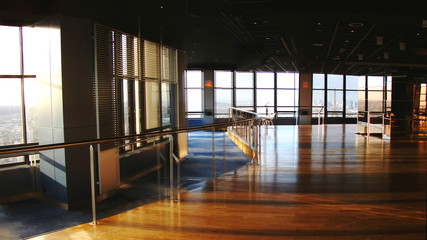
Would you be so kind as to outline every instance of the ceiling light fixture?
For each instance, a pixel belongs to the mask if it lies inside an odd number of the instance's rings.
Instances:
[[[351,22],[353,23],[349,23],[348,26],[354,28],[360,28],[364,26],[365,25],[361,22]]]
[[[377,38],[376,36],[377,44],[378,45],[383,45],[383,43],[384,37],[378,36]]]
[[[390,59],[390,52],[385,52],[383,53],[384,55],[384,59]]]
[[[312,46],[317,47],[321,47],[325,45],[322,43],[313,43]]]

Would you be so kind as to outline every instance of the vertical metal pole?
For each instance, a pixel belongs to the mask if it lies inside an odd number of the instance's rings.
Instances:
[[[173,164],[173,158],[172,154],[173,142],[171,138],[171,136],[169,136],[169,150],[170,168],[170,200],[174,201],[174,181]]]
[[[385,133],[385,113],[382,113],[382,137],[384,137]]]
[[[359,133],[359,110],[357,113],[356,122],[357,120],[356,127],[356,132]]]
[[[177,159],[177,188],[178,192],[177,193],[178,197],[177,197],[178,199],[176,200],[180,201],[181,200],[180,191],[180,178],[181,178],[180,174],[181,168],[181,161],[180,163],[179,159]]]
[[[94,154],[93,145],[90,145],[90,164],[91,182],[91,193],[92,211],[92,225],[97,225],[96,216],[96,206],[95,179],[94,159]]]
[[[257,162],[258,166],[261,162],[261,126],[259,126],[258,129],[259,129],[258,132],[258,140],[257,144],[259,148],[257,160]]]
[[[254,126],[254,141],[255,153],[255,157],[253,163],[254,165],[258,160],[258,150],[259,152],[258,143],[258,130],[259,124],[258,124]]]
[[[367,115],[367,129],[368,127],[367,132],[367,136],[369,139],[370,133],[370,112],[368,112]]]
[[[216,173],[215,158],[215,127],[213,127],[212,130],[212,149],[213,165],[213,179],[216,179]]]

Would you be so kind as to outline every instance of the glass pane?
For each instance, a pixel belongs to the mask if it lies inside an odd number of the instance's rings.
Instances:
[[[324,90],[313,90],[313,94],[312,103],[313,106],[324,106]]]
[[[297,76],[297,74],[293,73],[277,73],[277,88],[295,88],[295,83],[296,83],[295,79]]]
[[[129,104],[128,83],[129,84],[128,80],[123,80],[122,102],[123,112],[124,135],[129,135],[130,133],[129,129],[130,123],[130,112],[131,112]]]
[[[328,112],[327,116],[330,117],[343,117],[343,113],[341,112]]]
[[[366,107],[365,100],[366,102],[365,95],[365,91],[358,91],[358,111],[366,111]]]
[[[277,117],[290,117],[292,118],[296,116],[296,112],[297,108],[291,107],[277,107]]]
[[[145,103],[146,109],[146,128],[149,129],[160,127],[160,118],[159,120],[160,112],[160,93],[159,84],[160,83],[147,81],[146,83],[145,81],[146,86],[145,93],[146,99]]]
[[[420,93],[422,95],[426,95],[426,90],[427,84],[421,84],[421,88]]]
[[[368,76],[368,90],[375,90],[382,91],[384,82],[383,84],[384,77],[380,76]]]
[[[356,118],[357,113],[358,109],[358,91],[347,91],[346,94],[346,117],[351,118]]]
[[[343,109],[343,91],[336,91],[328,90],[327,95],[327,110],[330,111],[342,111]]]
[[[250,89],[237,89],[235,99],[236,97],[236,105],[237,107],[244,106],[253,106],[254,104],[254,95],[253,97],[254,90]]]
[[[272,89],[257,89],[256,104],[256,106],[260,107],[263,106],[274,106],[274,90]]]
[[[21,84],[20,79],[0,79],[0,146],[18,144],[23,144],[22,127],[21,104]]]
[[[313,74],[313,89],[324,89],[325,87],[325,75],[323,74]]]
[[[358,80],[359,84],[358,85],[358,89],[361,90],[365,90],[366,88],[366,77],[364,76],[360,76]]]
[[[295,90],[277,90],[277,106],[294,106],[296,105],[294,101],[295,101]]]
[[[20,75],[21,73],[20,56],[21,58],[20,49],[20,38],[19,27],[0,26],[0,37],[1,35],[0,42],[0,75]]]
[[[202,86],[202,72],[198,70],[190,70],[192,71],[187,71],[186,77],[187,79],[187,88],[201,88]]]
[[[324,90],[313,90],[312,102],[312,106],[325,106],[324,94]],[[322,110],[322,108],[314,108],[313,107],[312,112],[313,117],[317,117],[319,112],[322,111],[322,113],[324,113],[324,109]]]
[[[257,88],[274,88],[274,73],[270,72],[257,72],[256,75],[256,84]]]
[[[170,83],[163,83],[161,84],[162,104],[162,125],[165,126],[170,125],[171,123],[171,98]]]
[[[39,86],[37,80],[32,78],[24,79],[25,107],[26,113],[27,143],[33,143],[38,142],[38,126],[39,128],[38,119],[38,114],[37,107],[39,100],[39,90],[38,92]]]
[[[136,134],[140,134],[141,132],[141,119],[140,94],[140,81],[135,81],[134,93],[135,103],[135,132]]]
[[[222,88],[232,88],[232,79],[233,73],[230,71],[214,71],[215,79],[214,81],[215,87]]]
[[[254,84],[253,80],[253,76],[254,76],[252,72],[236,72],[236,88],[253,88]]]
[[[257,110],[256,112],[261,115],[266,115],[274,112],[274,107],[257,107],[256,110]]]
[[[343,75],[339,75],[329,74],[327,76],[327,88],[330,89],[339,89],[339,90],[343,89]]]
[[[187,111],[190,112],[202,112],[202,89],[187,89]]]
[[[386,88],[387,91],[392,91],[392,76],[387,76],[386,80],[386,82],[387,80],[386,85],[387,90]]]
[[[390,91],[388,91],[386,92],[387,96],[386,94],[387,99],[386,102],[386,106],[387,108],[391,108],[392,104],[392,92]]]
[[[368,111],[375,111],[382,112],[383,110],[383,92],[379,91],[368,91]]]
[[[229,107],[233,106],[232,105],[232,90],[230,89],[215,89],[215,114],[228,114],[229,112]]]
[[[346,89],[349,90],[358,90],[359,88],[359,76],[353,76],[347,75],[346,78]]]

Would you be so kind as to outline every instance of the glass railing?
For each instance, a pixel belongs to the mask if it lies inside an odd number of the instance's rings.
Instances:
[[[357,133],[369,137],[373,135],[379,136],[383,138],[390,138],[391,134],[391,126],[392,120],[391,122],[390,112],[365,111],[358,111],[357,120]]]
[[[162,159],[164,163],[168,163],[169,173],[169,197],[171,201],[180,200],[181,190],[181,162],[174,153],[173,148],[175,139],[172,137],[180,133],[186,133],[196,131],[201,131],[212,130],[214,133],[216,129],[221,129],[228,128],[229,134],[233,134],[242,138],[252,151],[257,151],[251,155],[255,156],[250,161],[257,164],[260,153],[260,133],[259,120],[256,115],[246,114],[245,117],[235,118],[228,122],[195,127],[142,134],[91,140],[41,145],[23,146],[18,146],[0,149],[0,158],[7,156],[20,156],[32,154],[47,150],[72,148],[78,146],[88,146],[90,154],[90,176],[92,216],[92,224],[96,226],[97,222],[96,206],[97,200],[97,190],[98,174],[96,174],[96,154],[99,144],[108,143],[117,143],[118,147],[135,146],[144,142],[151,141],[156,150],[159,144],[169,144],[169,153],[161,153],[160,149],[157,152],[157,156]],[[213,159],[215,159],[214,140],[212,141],[213,155]],[[156,141],[159,139],[164,139],[161,141]],[[214,171],[213,179],[216,175]],[[176,169],[173,168],[176,164]],[[215,171],[215,166],[212,170]],[[213,138],[216,136],[213,134]]]

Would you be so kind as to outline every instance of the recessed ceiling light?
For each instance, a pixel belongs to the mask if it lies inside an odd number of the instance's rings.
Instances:
[[[325,45],[322,43],[313,43],[312,46],[317,47],[321,47]]]
[[[365,25],[361,22],[351,22],[353,23],[349,23],[348,26],[351,27],[356,28],[360,28],[364,26]]]
[[[377,43],[377,45],[383,45],[383,42],[384,38],[385,37],[380,36],[376,37]]]

